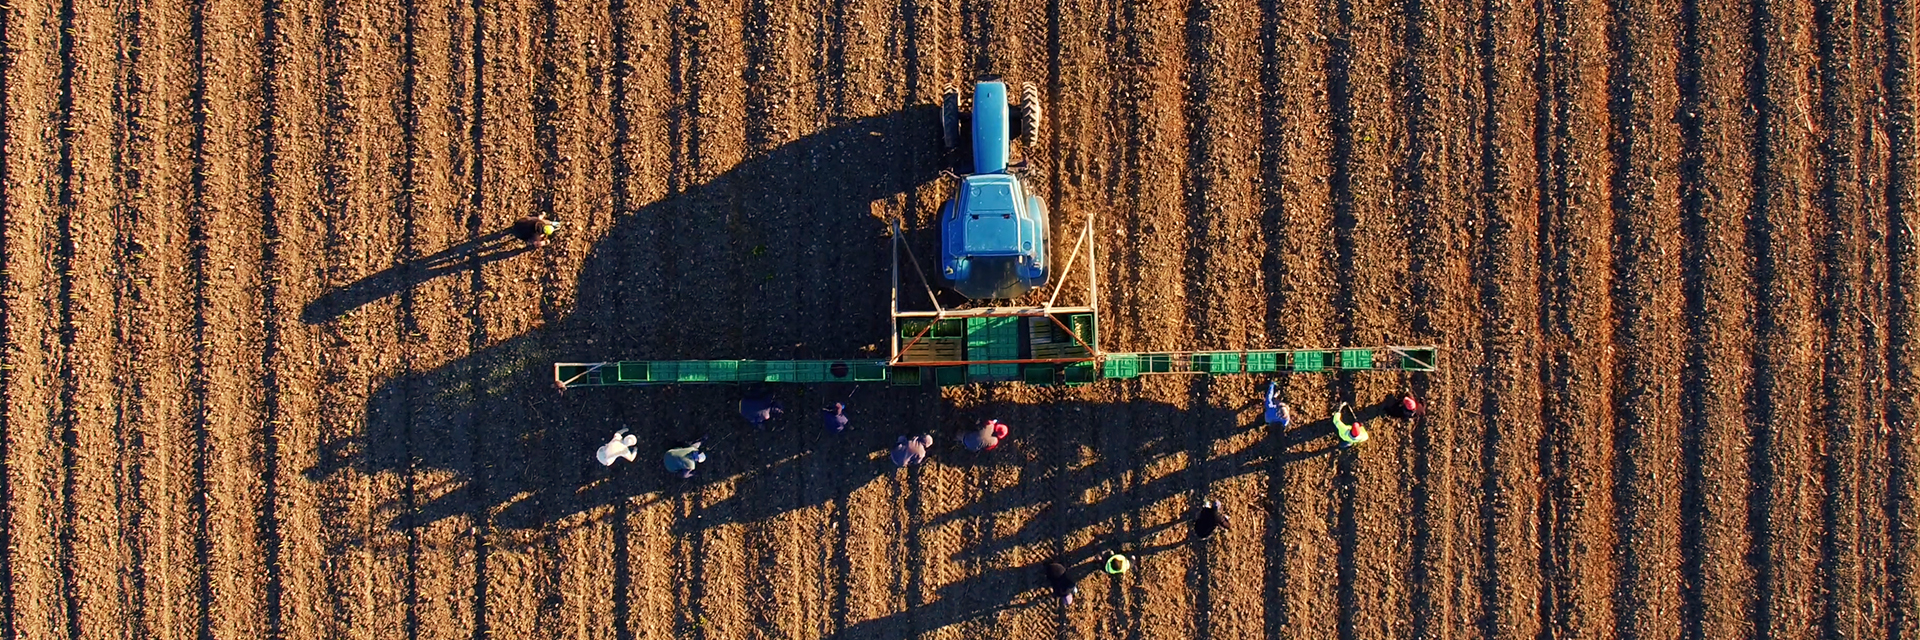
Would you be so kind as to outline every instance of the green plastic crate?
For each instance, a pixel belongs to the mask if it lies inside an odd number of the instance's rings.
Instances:
[[[1270,351],[1258,351],[1256,352],[1246,352],[1245,357],[1245,372],[1250,373],[1269,373],[1278,371],[1278,353]]]
[[[960,366],[935,367],[934,376],[936,384],[943,387],[961,385],[967,383],[966,367]]]
[[[1103,377],[1110,379],[1128,379],[1137,377],[1139,373],[1139,362],[1136,354],[1126,353],[1122,354],[1108,354],[1102,366]]]
[[[1426,348],[1428,349],[1409,349],[1404,351],[1404,355],[1401,359],[1400,366],[1401,370],[1416,371],[1434,371],[1436,363],[1436,349]]]
[[[1076,336],[1083,342],[1090,346],[1098,344],[1093,314],[1075,314],[1068,317],[1068,325]]]
[[[1025,384],[1032,386],[1047,386],[1057,384],[1059,368],[1049,364],[1028,364],[1022,366],[1022,379]]]
[[[978,364],[966,366],[968,378],[975,381],[1002,381],[1020,379],[1020,364]]]
[[[647,382],[651,380],[649,363],[644,361],[636,361],[632,362],[621,362],[616,365],[617,371],[617,381],[622,382]]]
[[[1009,317],[967,318],[966,359],[971,360],[1002,360],[1018,358],[1020,341],[1018,327],[1019,318]]]
[[[1298,372],[1317,372],[1324,370],[1324,352],[1318,351],[1297,351],[1292,353],[1292,370]]]
[[[674,380],[681,383],[696,382],[707,382],[711,380],[706,361],[679,361],[674,363]]]
[[[806,382],[804,370],[813,363],[798,361],[768,361],[766,367],[763,382],[784,383]]]
[[[1371,350],[1365,349],[1346,349],[1341,352],[1340,364],[1342,369],[1353,370],[1360,370],[1371,369],[1373,365],[1373,354]]]
[[[923,369],[919,367],[888,367],[887,372],[888,381],[895,386],[920,386],[923,382],[922,373]]]
[[[1074,386],[1087,384],[1097,381],[1098,377],[1092,362],[1080,362],[1067,365],[1064,369],[1064,380],[1067,385]]]
[[[852,363],[851,368],[852,378],[856,381],[885,381],[888,376],[888,369],[884,362],[864,362],[862,363]]]
[[[1207,356],[1206,372],[1213,375],[1228,374],[1236,374],[1242,372],[1241,352],[1211,352],[1203,355]]]
[[[765,381],[767,369],[767,361],[748,360],[739,362],[735,374],[735,381],[751,383]]]
[[[579,365],[564,365],[562,366],[557,366],[555,372],[556,379],[562,381],[572,380],[574,384],[587,384],[589,381],[585,373],[591,370],[591,366]]]

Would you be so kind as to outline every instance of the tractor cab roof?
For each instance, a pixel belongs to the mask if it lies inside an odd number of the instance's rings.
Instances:
[[[966,178],[960,193],[957,215],[962,218],[965,253],[973,256],[1016,255],[1022,252],[1023,246],[1017,208],[1019,192],[1015,178],[1004,174],[970,176]]]

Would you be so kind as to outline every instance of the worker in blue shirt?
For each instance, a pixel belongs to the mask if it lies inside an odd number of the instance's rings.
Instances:
[[[1277,425],[1283,428],[1291,427],[1291,415],[1290,408],[1286,403],[1276,402],[1276,382],[1270,381],[1265,400],[1265,422],[1269,425]]]
[[[829,432],[838,433],[846,429],[848,423],[848,419],[844,412],[845,408],[844,404],[836,402],[835,404],[822,410],[823,427]]]
[[[738,406],[740,414],[749,422],[756,427],[762,427],[766,421],[785,413],[779,401],[769,394],[759,394],[743,399]]]

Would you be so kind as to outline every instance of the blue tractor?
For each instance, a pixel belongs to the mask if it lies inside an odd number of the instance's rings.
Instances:
[[[949,88],[943,97],[942,112],[943,140],[950,151],[970,142],[972,171],[960,177],[956,192],[940,209],[942,274],[953,290],[972,300],[1012,299],[1049,282],[1049,221],[1045,203],[1029,185],[1025,161],[1010,165],[1010,149],[1015,138],[1022,141],[1023,156],[1036,147],[1041,113],[1039,91],[1031,84],[1023,84],[1018,104],[1011,103],[1007,83],[993,78],[975,83],[969,115],[958,89]]]

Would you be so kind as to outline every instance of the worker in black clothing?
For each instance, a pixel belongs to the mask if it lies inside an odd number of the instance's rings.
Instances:
[[[514,223],[510,230],[513,236],[535,248],[544,247],[559,224],[548,219],[543,215],[534,215],[521,218]]]
[[[1055,595],[1061,602],[1063,606],[1071,605],[1074,595],[1077,591],[1077,587],[1068,575],[1068,568],[1061,563],[1056,561],[1047,563],[1045,567],[1047,580]]]
[[[1194,534],[1196,539],[1204,539],[1211,536],[1215,531],[1228,525],[1229,519],[1221,510],[1222,505],[1217,499],[1203,503],[1196,511],[1194,517]]]

